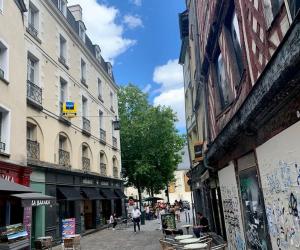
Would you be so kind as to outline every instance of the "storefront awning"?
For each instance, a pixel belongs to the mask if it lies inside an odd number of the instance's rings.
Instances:
[[[118,199],[118,198],[114,192],[113,192],[109,189],[100,189],[100,191],[103,195],[105,198],[106,199]]]
[[[22,200],[22,206],[25,207],[36,206],[40,206],[51,205],[49,206],[55,205],[55,202],[56,198],[54,197],[45,195],[41,193],[23,193],[19,194],[14,194],[10,196],[18,198]]]
[[[104,197],[100,195],[100,194],[96,188],[81,188],[82,193],[83,191],[84,196],[90,200],[99,200],[104,199]]]
[[[57,189],[60,193],[62,197],[60,199],[73,201],[76,200],[82,200],[82,198],[80,194],[79,190],[78,190],[73,187],[57,187]]]
[[[115,189],[115,191],[114,189],[115,193],[120,199],[127,198],[127,197],[123,192],[123,191],[119,189]]]
[[[0,190],[1,192],[16,193],[32,193],[37,192],[30,188],[19,184],[8,181],[0,177]]]

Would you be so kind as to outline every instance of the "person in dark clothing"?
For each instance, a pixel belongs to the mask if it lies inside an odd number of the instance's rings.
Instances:
[[[201,234],[209,232],[209,226],[208,219],[206,217],[205,218],[201,212],[197,212],[197,225],[193,227],[193,231],[196,237],[199,238],[200,238]]]

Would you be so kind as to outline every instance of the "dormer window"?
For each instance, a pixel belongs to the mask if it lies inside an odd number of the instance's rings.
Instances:
[[[84,25],[81,21],[79,24],[79,35],[83,42],[85,42],[85,32],[86,30]]]
[[[101,51],[98,45],[97,47],[96,45],[95,50],[95,54],[96,58],[100,63],[101,61]]]
[[[66,0],[58,0],[58,7],[62,14],[66,17],[67,11],[67,4]]]
[[[107,63],[107,70],[110,77],[112,77],[112,66],[108,61]]]

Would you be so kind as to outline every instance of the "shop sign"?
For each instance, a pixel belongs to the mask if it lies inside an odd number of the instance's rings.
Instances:
[[[32,204],[31,205],[35,207],[36,206],[40,206],[51,205],[51,200],[32,200]]]
[[[2,178],[10,182],[15,183],[15,180],[13,176],[5,175],[6,174],[1,174],[1,178]]]
[[[194,145],[195,161],[196,162],[204,161],[203,160],[203,142],[195,142]]]
[[[89,179],[86,178],[82,179],[82,183],[85,184],[92,185],[93,183],[93,179]]]

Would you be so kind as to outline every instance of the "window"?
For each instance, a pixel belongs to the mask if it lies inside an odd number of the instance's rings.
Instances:
[[[95,50],[96,58],[100,63],[101,61],[101,51],[98,45],[96,45]]]
[[[82,115],[85,119],[87,116],[87,103],[88,105],[87,101],[87,97],[86,99],[83,95],[82,100]]]
[[[86,85],[86,64],[84,60],[82,58],[81,60],[81,82]]]
[[[217,81],[220,98],[220,102],[221,106],[222,109],[226,107],[230,102],[230,95],[228,81],[226,76],[226,72],[225,65],[223,57],[221,53],[220,52],[216,59],[215,64],[216,65]]]
[[[67,49],[66,44],[66,40],[61,34],[60,37],[60,58],[65,65],[66,63],[66,55],[67,51],[66,51]]]
[[[4,153],[8,153],[8,147],[10,135],[10,112],[4,108],[0,106],[0,152]]]
[[[64,16],[66,16],[66,12],[67,14],[66,9],[67,11],[66,7],[67,5],[65,0],[58,0],[58,7],[60,11],[61,11]]]
[[[0,0],[0,14],[3,13],[3,0]]]
[[[37,8],[30,2],[29,4],[28,17],[28,28],[30,33],[34,36],[38,36],[38,30],[39,16],[39,12]]]
[[[99,125],[100,129],[103,129],[104,126],[102,125],[104,125],[103,120],[103,112],[101,111],[99,111]]]
[[[237,67],[238,69],[239,76],[240,78],[242,74],[244,69],[242,54],[241,42],[241,38],[240,34],[239,25],[236,12],[235,13],[234,7],[228,14],[225,21],[225,25],[230,34],[230,42],[234,51],[236,60]]]
[[[88,147],[87,146],[83,144],[82,147],[82,157],[84,157],[88,158]]]
[[[102,100],[102,96],[103,92],[102,87],[102,83],[100,79],[98,79],[98,97],[101,101]]]
[[[109,76],[113,77],[112,76],[112,66],[108,61],[107,64],[107,68]]]
[[[0,40],[0,79],[3,79],[8,80],[8,68],[9,64],[8,62],[9,58],[8,53],[8,49]]]
[[[33,55],[29,54],[28,53],[27,64],[27,80],[31,83],[38,85],[38,60]]]
[[[59,149],[61,150],[65,150],[66,148],[66,137],[62,135],[59,135]]]
[[[60,111],[62,114],[63,108],[63,102],[64,104],[67,100],[67,82],[63,79],[61,77],[60,82],[60,98],[59,96],[60,100],[59,98],[60,102]]]
[[[86,30],[83,23],[81,21],[79,24],[79,35],[83,42],[85,42],[85,30]]]
[[[36,136],[35,135],[35,126],[33,124],[27,123],[27,131],[26,136],[27,134],[27,139],[34,141]]]
[[[110,92],[110,100],[111,110],[114,110],[114,104],[113,106],[114,102],[114,96],[113,92]]]

